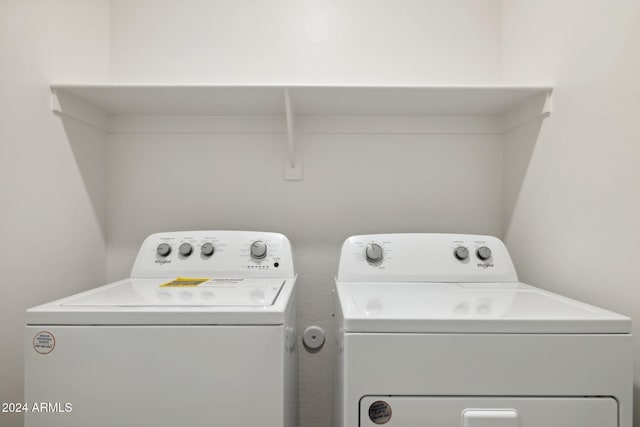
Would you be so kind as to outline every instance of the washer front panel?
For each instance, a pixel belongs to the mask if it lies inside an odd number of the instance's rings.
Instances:
[[[263,326],[50,326],[46,329],[56,336],[56,348],[47,355],[38,354],[32,347],[31,339],[42,328],[28,325],[25,329],[25,402],[69,402],[73,411],[66,413],[26,413],[25,425],[32,427],[64,427],[77,426],[90,427],[138,426],[151,427],[200,426],[231,426],[294,427],[287,419],[288,408],[296,402],[289,394],[285,371],[295,368],[294,353],[287,352],[285,325]]]

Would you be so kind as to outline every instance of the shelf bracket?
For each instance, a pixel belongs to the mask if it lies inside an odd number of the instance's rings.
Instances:
[[[502,123],[501,128],[502,133],[508,132],[536,119],[544,119],[550,116],[552,112],[553,98],[553,93],[551,89],[542,94],[537,95],[506,112],[500,118]]]
[[[103,111],[86,102],[79,99],[63,91],[52,89],[51,100],[51,108],[54,114],[60,117],[65,117],[74,119],[92,127],[96,128],[105,132],[109,132],[109,116]]]
[[[546,96],[545,101],[542,112],[542,117],[546,118],[550,116],[553,110],[553,98],[552,91],[550,90],[546,92]]]
[[[289,90],[285,88],[284,92],[286,125],[286,138],[287,142],[284,154],[284,180],[302,180],[302,154],[299,139],[297,138],[294,107]]]

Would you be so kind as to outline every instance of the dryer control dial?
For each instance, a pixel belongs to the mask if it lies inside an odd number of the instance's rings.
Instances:
[[[188,243],[182,243],[179,247],[179,252],[181,256],[187,257],[192,254],[193,249],[192,245]]]
[[[162,243],[157,246],[157,247],[156,251],[159,256],[164,257],[168,256],[171,252],[171,250],[172,250],[170,245],[166,243]]]
[[[201,254],[206,257],[212,256],[214,254],[215,250],[213,244],[209,243],[203,243],[201,247]]]
[[[383,248],[379,244],[371,243],[366,246],[365,253],[367,260],[371,263],[380,263],[383,259]]]
[[[251,244],[250,251],[251,257],[254,259],[263,259],[266,257],[267,253],[267,246],[265,242],[263,241],[255,241]]]
[[[483,247],[478,248],[476,253],[478,258],[481,260],[488,260],[492,255],[491,249],[485,246],[481,246]]]
[[[455,248],[454,253],[455,256],[458,260],[463,261],[469,258],[469,253],[468,248],[467,248],[463,246],[459,246]]]

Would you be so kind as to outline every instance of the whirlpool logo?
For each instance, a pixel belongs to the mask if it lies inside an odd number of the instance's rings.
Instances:
[[[164,264],[171,263],[171,260],[163,259],[156,259],[155,262],[157,264],[163,265]]]
[[[485,263],[478,263],[477,266],[483,269],[491,268],[494,267],[494,264],[489,262]]]

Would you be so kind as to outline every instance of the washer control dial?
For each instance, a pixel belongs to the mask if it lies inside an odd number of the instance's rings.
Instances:
[[[208,257],[213,255],[215,251],[213,244],[209,243],[204,243],[201,247],[201,255]]]
[[[251,257],[254,259],[263,259],[266,257],[267,253],[267,246],[265,242],[263,241],[255,241],[251,244],[250,251]]]
[[[491,250],[487,247],[485,246],[481,246],[483,247],[478,248],[476,253],[478,258],[483,261],[488,259],[491,258],[492,254]]]
[[[193,248],[191,244],[187,243],[182,243],[179,247],[179,251],[180,255],[187,257],[193,252]]]
[[[156,251],[159,256],[164,257],[168,256],[171,252],[171,250],[172,250],[170,245],[166,243],[162,243],[160,244],[159,244]]]
[[[365,253],[368,262],[373,263],[380,263],[383,259],[383,248],[379,244],[371,243],[366,246]]]
[[[455,248],[454,253],[455,256],[458,260],[463,261],[469,258],[469,253],[468,248],[467,248],[463,246],[459,246]]]

